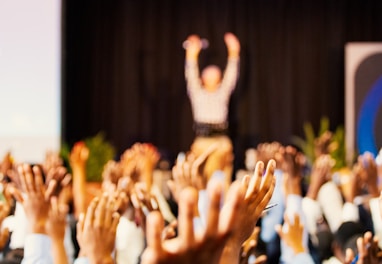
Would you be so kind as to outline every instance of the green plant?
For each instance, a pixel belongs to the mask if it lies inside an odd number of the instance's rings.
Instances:
[[[328,117],[322,117],[320,121],[320,126],[318,130],[317,135],[314,131],[313,126],[310,122],[305,122],[303,126],[305,137],[306,138],[302,138],[297,136],[292,137],[292,142],[301,149],[301,150],[306,156],[311,165],[313,164],[316,158],[317,149],[321,147],[321,149],[324,148],[327,153],[336,161],[335,167],[333,168],[338,169],[346,166],[346,155],[345,136],[345,132],[343,126],[338,126],[333,134],[330,130],[330,123]],[[320,146],[319,144],[323,142],[325,143]]]
[[[105,139],[104,133],[100,132],[94,136],[86,138],[83,140],[85,144],[89,150],[89,157],[87,161],[86,168],[86,172],[87,176],[86,180],[90,182],[98,182],[102,181],[102,173],[104,165],[110,160],[112,160],[115,156],[116,151],[113,145]],[[60,154],[63,159],[66,166],[71,172],[69,160],[69,156],[71,148],[68,143],[63,143],[61,149]]]

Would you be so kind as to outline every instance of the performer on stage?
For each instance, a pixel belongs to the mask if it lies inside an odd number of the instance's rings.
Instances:
[[[239,70],[239,64],[240,44],[236,36],[231,33],[226,33],[224,37],[228,52],[228,60],[223,76],[219,67],[212,65],[206,67],[202,72],[201,77],[199,74],[198,55],[203,47],[204,42],[196,35],[190,35],[183,45],[186,50],[185,69],[185,75],[187,83],[187,89],[191,104],[194,121],[194,128],[196,136],[190,150],[198,156],[206,149],[213,144],[218,144],[218,148],[207,160],[204,171],[206,176],[210,177],[215,171],[219,170],[224,172],[227,184],[231,182],[232,172],[233,150],[232,143],[228,135],[228,114],[230,97],[236,86]]]

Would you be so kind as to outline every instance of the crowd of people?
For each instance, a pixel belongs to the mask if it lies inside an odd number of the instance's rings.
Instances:
[[[239,173],[226,189],[226,178],[206,174],[212,173],[204,167],[219,145],[212,145],[199,155],[191,152],[179,156],[171,170],[171,178],[167,183],[172,195],[164,195],[161,188],[154,179],[160,155],[155,146],[147,143],[137,143],[123,153],[118,160],[110,160],[104,167],[102,185],[97,193],[88,193],[86,177],[86,164],[90,150],[81,142],[74,145],[70,154],[70,174],[57,153],[48,152],[45,161],[40,164],[28,164],[15,161],[9,152],[1,162],[1,175],[2,193],[0,205],[0,220],[1,224],[0,241],[3,257],[0,263],[334,263],[382,263],[381,246],[377,238],[382,232],[381,221],[379,172],[382,168],[370,153],[361,154],[348,172],[338,177],[333,169],[335,162],[321,145],[316,147],[317,153],[313,164],[309,164],[304,154],[293,146],[284,146],[277,142],[259,144],[255,149],[246,171]]]
[[[335,170],[336,161],[330,154],[331,137],[326,133],[315,141],[314,160],[308,160],[304,153],[292,146],[285,146],[278,142],[265,142],[247,151],[246,168],[236,173],[232,172],[233,150],[232,143],[228,135],[228,102],[238,79],[240,43],[232,33],[227,33],[224,37],[228,53],[228,61],[224,74],[215,66],[208,66],[199,77],[198,56],[203,46],[199,36],[191,35],[185,44],[186,53],[185,70],[188,94],[190,98],[194,120],[195,140],[187,153],[180,153],[175,161],[167,161],[174,166],[167,171],[169,178],[159,176],[165,172],[158,164],[162,157],[156,147],[148,143],[135,143],[118,158],[108,161],[103,168],[101,188],[90,190],[86,168],[90,149],[82,142],[75,143],[70,152],[69,162],[66,167],[58,153],[47,152],[45,160],[38,164],[30,164],[15,160],[10,153],[6,154],[0,165],[0,247],[2,251],[0,263],[41,263],[45,264],[90,263],[146,264],[161,263],[284,263],[367,264],[382,263],[382,241],[377,240],[382,234],[381,208],[382,159],[365,152],[343,172]]]

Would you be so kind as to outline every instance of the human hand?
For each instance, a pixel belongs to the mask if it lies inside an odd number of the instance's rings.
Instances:
[[[296,255],[305,251],[303,243],[303,235],[304,227],[302,223],[300,222],[300,218],[298,214],[294,214],[294,220],[292,223],[289,218],[289,217],[285,215],[284,218],[284,222],[283,226],[279,225],[275,226],[276,231],[280,237],[293,251]]]
[[[69,155],[69,161],[70,165],[73,170],[81,169],[85,169],[87,160],[88,160],[89,156],[89,150],[88,148],[83,141],[78,141],[80,142],[75,143]]]
[[[45,158],[42,164],[42,166],[44,173],[46,173],[50,170],[57,167],[63,166],[63,161],[58,152],[52,151],[47,151],[45,154]]]
[[[186,59],[189,59],[196,60],[202,48],[202,42],[199,36],[195,34],[189,36],[186,41],[187,44],[185,45],[186,53]]]
[[[277,154],[283,146],[278,142],[274,141],[275,142],[266,142],[258,144],[256,149],[257,151],[258,156],[258,160],[261,161],[265,164],[267,164],[269,160],[274,159],[277,157]],[[279,162],[276,158],[277,166],[279,166],[281,165],[281,161]]]
[[[146,228],[146,219],[150,212],[158,210],[159,212],[159,205],[157,200],[155,196],[150,193],[147,189],[145,185],[138,183],[136,183],[130,195],[130,199],[134,209],[134,219],[137,226],[141,226],[145,232]]]
[[[10,191],[13,196],[23,205],[26,216],[28,220],[28,225],[30,233],[39,233],[46,234],[45,225],[47,222],[50,204],[50,199],[52,196],[58,183],[53,179],[48,186],[45,186],[43,179],[41,168],[38,166],[33,166],[33,168],[27,164],[22,164],[17,167],[18,172],[17,176],[20,183],[20,189],[13,187]]]
[[[0,175],[2,175],[2,178],[7,175],[8,175],[8,171],[12,169],[13,164],[13,160],[10,152],[7,152],[4,156],[0,164]]]
[[[9,239],[10,235],[9,229],[7,228],[0,228],[0,250],[2,250],[6,245]],[[0,227],[1,227],[3,220],[9,215],[10,209],[9,205],[4,201],[0,201]]]
[[[117,186],[119,181],[123,176],[123,172],[121,164],[113,160],[109,160],[105,165],[102,172],[102,190],[103,192],[107,192],[111,194],[117,189]]]
[[[382,262],[382,252],[378,246],[378,237],[373,237],[371,232],[366,232],[363,237],[359,237],[357,240],[357,244],[358,254],[356,257],[354,253],[350,248],[346,249],[345,264],[354,264],[352,263],[361,264],[378,264]]]
[[[132,148],[136,154],[135,158],[137,162],[136,161],[136,166],[138,173],[140,176],[140,181],[145,181],[147,188],[147,190],[151,191],[153,172],[159,160],[160,155],[157,149],[154,145],[147,143],[135,143]]]
[[[226,34],[225,32],[224,38],[228,51],[229,58],[230,57],[238,57],[240,52],[240,43],[238,39],[233,33],[227,32]]]
[[[173,179],[168,181],[168,185],[173,196],[175,201],[179,202],[179,195],[181,191],[185,188],[189,186],[196,188],[198,190],[202,190],[206,189],[208,179],[212,176],[210,175],[205,175],[204,171],[204,167],[206,163],[209,156],[217,149],[217,145],[213,144],[206,149],[201,155],[195,156],[192,152],[187,155],[184,160],[178,159],[176,163],[172,169],[172,173]]]
[[[253,231],[252,233],[244,243],[243,242],[242,248],[242,252],[241,257],[247,257],[249,252],[254,248],[256,247],[258,243],[258,239],[260,232],[260,227],[256,226]]]
[[[95,197],[91,202],[85,214],[81,214],[77,226],[77,238],[81,249],[80,256],[86,256],[90,261],[90,263],[114,263],[112,256],[112,253],[114,249],[115,241],[116,231],[120,216],[115,210],[115,201],[105,195],[101,197]]]
[[[331,171],[335,164],[335,160],[333,160],[330,156],[330,155],[325,154],[327,155],[322,155],[317,158],[314,163],[311,174],[309,188],[307,195],[307,197],[308,197],[314,200],[316,199],[319,191],[322,185],[329,180],[331,175]]]
[[[239,213],[240,201],[244,199],[244,193],[239,184],[235,183],[229,188],[227,203],[220,209],[221,196],[223,191],[223,187],[220,183],[212,181],[207,190],[210,198],[206,229],[196,233],[193,226],[194,210],[197,203],[197,192],[193,187],[188,187],[182,191],[179,203],[178,229],[179,234],[176,238],[162,241],[163,221],[162,216],[156,212],[151,213],[148,218],[147,233],[148,246],[143,254],[142,263],[217,263],[219,260],[226,241],[240,223],[235,220],[235,216]]]
[[[332,143],[332,139],[333,135],[332,132],[328,131],[323,132],[319,137],[315,138],[314,143],[314,152],[315,158],[318,158],[319,156],[328,154],[336,148],[335,143]]]
[[[301,189],[302,173],[303,167],[306,161],[305,156],[295,148],[291,146],[281,147],[275,157],[278,163],[280,163],[280,167],[283,172],[284,180],[284,190],[285,196],[292,194],[301,195],[302,190]]]
[[[235,217],[236,221],[240,223],[240,225],[228,242],[232,245],[242,245],[247,238],[252,234],[258,220],[261,216],[265,208],[268,204],[272,196],[274,190],[275,184],[274,172],[277,163],[273,160],[269,160],[264,174],[264,163],[260,161],[256,164],[255,172],[252,177],[245,176],[241,182],[241,186],[245,192],[245,197],[243,201],[241,201],[241,211]]]
[[[367,152],[358,157],[358,163],[357,161],[358,166],[356,171],[355,171],[358,175],[361,181],[361,182],[365,184],[368,190],[370,195],[373,197],[378,197],[379,195],[378,184],[378,169],[376,163],[372,154],[368,152]]]
[[[49,211],[48,218],[46,222],[46,231],[53,241],[63,242],[65,236],[66,224],[66,218],[68,211],[68,206],[65,204],[60,204],[57,198],[58,197],[52,197],[50,200],[50,206]]]
[[[49,186],[49,185],[52,181],[56,184],[55,191],[53,194],[55,196],[59,196],[64,188],[70,187],[69,186],[69,185],[72,179],[72,175],[68,173],[66,168],[65,167],[60,165],[61,166],[55,166],[48,169],[45,173],[45,177],[44,182],[45,186]]]

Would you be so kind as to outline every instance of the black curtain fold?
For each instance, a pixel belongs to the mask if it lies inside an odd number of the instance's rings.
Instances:
[[[200,67],[215,63],[224,69],[227,54],[223,39],[224,32],[231,31],[237,35],[242,44],[240,78],[230,103],[230,123],[237,163],[242,160],[245,149],[260,142],[277,140],[284,144],[289,144],[292,135],[303,136],[303,122],[310,121],[317,129],[321,116],[329,116],[332,128],[344,123],[344,45],[350,41],[382,41],[382,2],[377,0],[360,1],[356,0],[319,1],[299,0],[294,1],[280,0],[264,1],[260,0],[178,1],[173,0],[153,1],[148,0],[82,1],[68,0],[64,2],[64,80],[62,89],[65,96],[63,108],[63,130],[64,140],[71,143],[103,130],[120,153],[136,141],[149,141],[171,155],[188,149],[193,139],[191,111],[184,80],[184,51],[181,44],[189,34],[196,33],[209,40],[210,46],[200,54]]]

